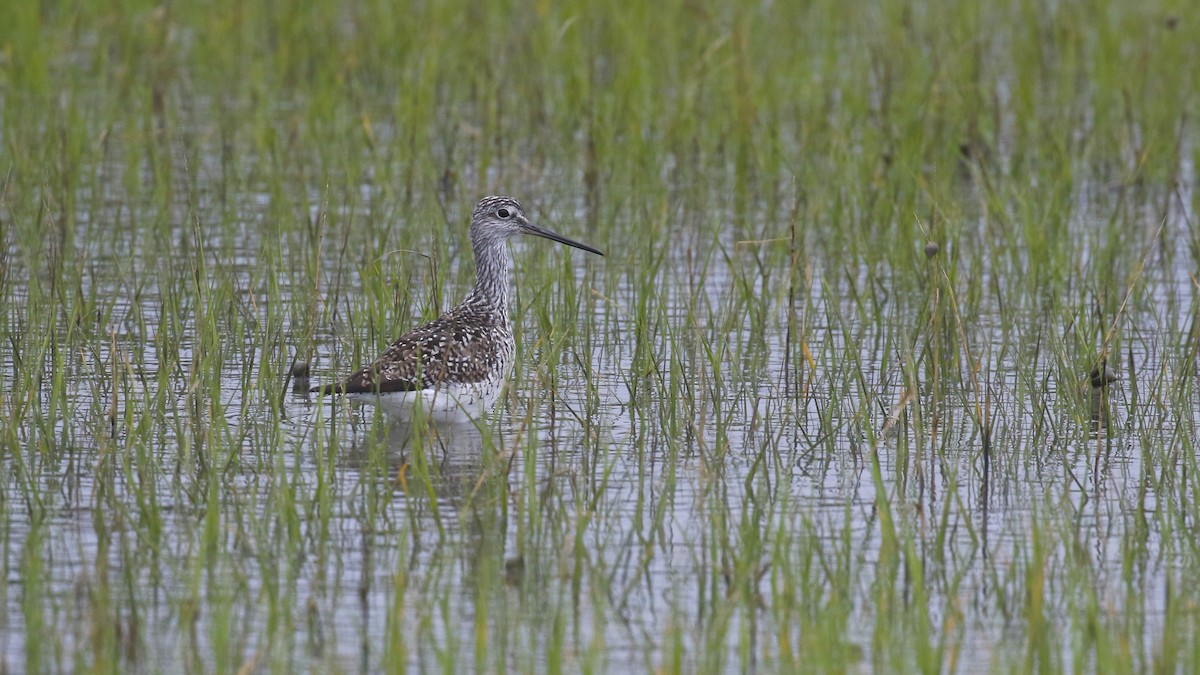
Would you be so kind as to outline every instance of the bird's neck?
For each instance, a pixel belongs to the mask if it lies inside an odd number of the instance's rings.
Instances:
[[[510,253],[502,241],[488,241],[475,245],[476,282],[468,298],[472,303],[500,316],[508,320],[510,284],[509,278],[511,263]]]

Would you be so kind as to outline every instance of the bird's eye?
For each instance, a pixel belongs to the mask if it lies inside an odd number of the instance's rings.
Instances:
[[[503,208],[497,209],[497,216],[503,219],[507,219],[512,215],[509,209]]]

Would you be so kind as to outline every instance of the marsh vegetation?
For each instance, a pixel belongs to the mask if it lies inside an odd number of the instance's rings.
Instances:
[[[1200,232],[1196,206],[1200,22],[1184,1],[951,2],[435,2],[122,2],[0,2],[0,671],[375,672],[379,671],[658,672],[1193,670],[1200,667],[1200,547],[1196,535]],[[516,243],[517,369],[495,415],[477,428],[395,427],[370,408],[311,400],[288,385],[297,362],[319,383],[372,359],[393,337],[457,302],[473,279],[466,226],[474,202],[489,193],[514,194],[539,222],[605,250],[606,259],[582,259],[550,246]],[[1095,395],[1088,374],[1105,360],[1117,377]]]

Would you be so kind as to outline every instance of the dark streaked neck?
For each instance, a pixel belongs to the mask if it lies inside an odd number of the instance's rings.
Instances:
[[[511,256],[502,239],[472,237],[476,269],[476,282],[466,301],[502,316],[507,321],[510,297],[509,281],[511,262]]]

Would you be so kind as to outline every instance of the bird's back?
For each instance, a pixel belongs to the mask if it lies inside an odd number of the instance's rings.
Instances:
[[[506,378],[511,368],[514,352],[513,337],[505,315],[464,303],[436,319],[401,336],[386,349],[375,362],[357,371],[341,382],[317,389],[324,394],[336,393],[349,394],[362,393],[379,394],[393,392],[417,391],[501,381]]]

